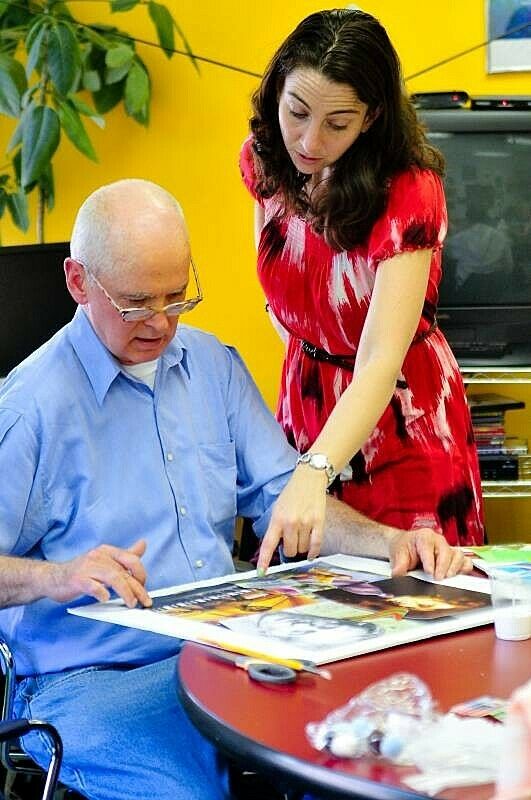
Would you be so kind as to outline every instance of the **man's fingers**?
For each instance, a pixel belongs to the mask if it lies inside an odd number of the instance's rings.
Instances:
[[[139,603],[144,606],[149,606],[153,603],[144,587],[146,575],[143,566],[136,556],[113,547],[105,546],[78,559],[73,577],[73,581],[81,584],[86,593],[85,583],[95,581],[106,587],[111,588],[116,594],[122,598],[128,607],[134,607]]]
[[[468,574],[472,572],[474,568],[474,565],[472,559],[462,554],[461,553],[463,560],[458,572],[464,574]]]
[[[125,550],[111,545],[104,545],[99,549],[103,554],[114,562],[116,562],[128,572],[132,574],[140,583],[145,583],[146,577],[146,571],[138,555],[133,552],[132,549]]]
[[[134,544],[127,548],[126,552],[132,553],[138,557],[142,557],[146,551],[147,545],[146,540],[142,539],[138,539]]]
[[[434,550],[435,554],[435,569],[433,575],[436,580],[442,580],[447,577],[451,577],[449,573],[453,559],[454,550],[444,540],[442,541],[436,541]]]
[[[119,551],[114,556],[114,560],[120,564],[125,570],[136,578],[141,584],[145,584],[147,576],[144,566],[137,556],[127,551]]]
[[[107,602],[110,598],[110,593],[106,587],[100,582],[93,579],[88,579],[84,588],[83,593],[94,598],[100,602]]]
[[[436,563],[436,551],[437,547],[436,542],[434,539],[435,534],[432,530],[430,536],[424,535],[420,532],[415,532],[414,537],[414,542],[420,563],[425,572],[435,577]]]
[[[404,544],[391,556],[391,566],[392,576],[395,577],[406,575],[410,568],[410,558],[409,551],[406,544]]]
[[[87,583],[98,582],[105,587],[111,588],[116,594],[122,598],[128,607],[135,607],[139,601],[142,605],[149,604],[149,597],[143,586],[131,573],[124,569],[116,561],[110,561],[106,563],[98,562],[92,565],[87,565],[86,569],[81,574],[82,585],[86,585]]]
[[[140,603],[143,607],[152,605],[152,601],[142,584],[135,579],[130,573],[121,572],[110,585],[114,590],[124,601],[129,608],[134,608]]]
[[[473,569],[473,564],[471,560],[463,554],[459,548],[452,548],[453,557],[450,566],[448,570],[447,577],[453,577],[458,574],[465,574],[470,573]]]

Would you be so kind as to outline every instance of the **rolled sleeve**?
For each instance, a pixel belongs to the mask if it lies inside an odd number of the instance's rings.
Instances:
[[[42,536],[45,529],[45,502],[35,479],[38,466],[38,451],[36,438],[23,415],[9,408],[0,408],[0,473],[3,477],[0,499],[0,552],[5,555],[23,555],[29,551]]]

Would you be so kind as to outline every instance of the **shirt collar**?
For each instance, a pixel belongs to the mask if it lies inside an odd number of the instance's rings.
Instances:
[[[78,306],[73,319],[67,328],[70,341],[88,377],[99,405],[101,406],[112,383],[122,372],[120,364],[101,341],[82,307]],[[162,355],[161,360],[165,371],[181,362],[189,378],[189,375],[185,346],[178,342],[178,336],[175,336]]]

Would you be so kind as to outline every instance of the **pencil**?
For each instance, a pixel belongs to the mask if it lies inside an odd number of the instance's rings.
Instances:
[[[294,659],[285,659],[260,652],[244,646],[225,643],[206,637],[201,637],[200,642],[213,646],[226,651],[236,653],[253,658],[258,658],[264,661],[277,664],[288,667],[296,671],[305,671],[313,673],[327,679],[331,679],[331,675],[328,670],[319,668],[313,662]]]

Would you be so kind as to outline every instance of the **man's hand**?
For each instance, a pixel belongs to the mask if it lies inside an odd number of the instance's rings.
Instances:
[[[83,595],[89,595],[100,601],[110,600],[110,589],[114,590],[124,601],[127,606],[132,608],[139,604],[143,606],[152,606],[152,601],[144,587],[146,579],[146,572],[140,560],[146,549],[146,541],[139,540],[126,550],[110,545],[102,545],[67,562],[49,564],[51,573],[49,584],[46,588],[46,596],[59,602],[67,602]]]
[[[450,546],[443,536],[428,528],[420,528],[413,530],[398,533],[391,538],[389,546],[389,559],[391,564],[393,576],[399,576],[420,566],[437,580],[453,577],[459,573],[468,573],[472,571],[473,567],[472,561],[464,555],[461,550]]]
[[[257,566],[258,572],[265,572],[270,563],[273,554],[281,539],[284,553],[289,558],[301,553],[307,554],[310,559],[318,556],[321,548],[325,516],[327,479],[325,473],[303,465],[297,468],[274,505],[269,526],[261,544]]]

